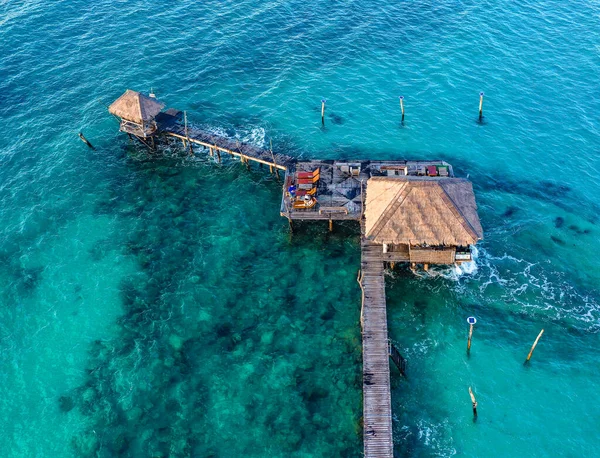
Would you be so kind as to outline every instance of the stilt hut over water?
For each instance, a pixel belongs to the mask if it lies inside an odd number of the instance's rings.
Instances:
[[[157,125],[155,118],[161,111],[166,106],[155,99],[135,91],[128,89],[125,93],[109,106],[109,112],[121,119],[120,130],[140,138],[152,137],[157,131]]]
[[[370,240],[383,246],[384,257],[391,261],[408,259],[413,264],[450,264],[471,261],[470,247],[483,238],[483,233],[477,211],[472,185],[469,181],[457,178],[406,177],[372,177],[367,181],[365,211],[365,236]]]

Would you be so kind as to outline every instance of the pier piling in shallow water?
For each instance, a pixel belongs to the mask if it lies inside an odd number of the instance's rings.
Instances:
[[[404,122],[405,114],[403,100],[404,100],[404,96],[401,96],[399,97],[400,101],[401,117],[401,121],[402,123]]]
[[[543,328],[535,340],[532,346],[525,362],[526,363],[528,363],[529,362],[534,351],[540,339],[544,332],[544,330]]]
[[[94,150],[95,150],[95,148],[85,137],[80,131],[78,135],[78,136],[88,147]]]
[[[467,349],[467,354],[470,354],[471,343],[473,331],[473,328],[477,321],[475,317],[469,317],[468,316],[467,321],[468,322],[470,327],[469,330],[468,342]]]
[[[327,100],[323,99],[321,101],[322,104],[321,111],[322,124],[324,127],[324,121],[325,105],[326,101]]]
[[[479,113],[479,120],[481,121],[483,117],[482,110],[484,94],[484,92],[480,92]]]
[[[469,392],[472,403],[473,414],[474,418],[476,418],[478,414],[477,413],[477,408],[478,404],[474,395],[472,391],[471,387],[469,387]]]

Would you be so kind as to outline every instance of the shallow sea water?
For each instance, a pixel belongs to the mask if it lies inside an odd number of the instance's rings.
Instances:
[[[120,135],[106,107],[127,88],[154,92],[170,106],[187,111],[191,122],[230,136],[301,158],[446,159],[473,181],[485,235],[474,264],[461,270],[439,269],[416,276],[401,267],[387,274],[389,334],[409,362],[407,380],[392,369],[395,456],[594,456],[600,445],[596,432],[600,417],[592,402],[600,388],[597,354],[600,319],[599,269],[594,247],[598,238],[600,143],[596,82],[600,69],[597,2],[425,2],[255,2],[154,2],[102,0],[92,3],[77,0],[52,4],[36,1],[0,3],[0,186],[0,455],[8,457],[210,456],[362,456],[361,400],[360,292],[355,279],[360,262],[358,227],[339,223],[330,234],[325,224],[301,224],[291,236],[286,221],[278,215],[281,185],[263,169],[248,170],[234,162],[216,165],[200,153],[188,158],[176,144],[152,157]],[[478,317],[470,358],[465,353],[469,314]],[[546,329],[529,367],[522,363],[540,329]],[[479,402],[479,418],[473,422],[467,387],[472,386]],[[478,92],[485,91],[484,123],[477,123]],[[406,123],[399,123],[398,95],[405,95]],[[320,126],[320,98],[327,98],[326,127]],[[76,136],[81,130],[97,149],[89,150]]]

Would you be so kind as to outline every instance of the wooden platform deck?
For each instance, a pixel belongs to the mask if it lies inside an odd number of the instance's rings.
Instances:
[[[453,170],[451,165],[443,161],[352,161],[312,160],[310,161],[299,161],[291,164],[286,173],[280,210],[280,214],[291,220],[349,220],[360,221],[364,210],[364,194],[368,179],[375,176],[422,176],[427,179],[424,171],[427,166],[447,166],[449,177],[453,177]],[[297,185],[296,174],[300,172],[310,172],[319,170],[320,179],[312,187],[316,187],[315,197],[317,201],[317,205],[310,209],[294,209],[292,205],[292,199],[288,192],[289,185]]]
[[[361,244],[361,267],[362,277],[361,284],[363,292],[363,305],[361,314],[362,328],[363,362],[363,412],[364,456],[368,458],[393,457],[393,442],[388,338],[386,304],[382,246],[371,243],[363,237]]]
[[[156,116],[156,120],[158,127],[158,133],[177,138],[183,141],[189,140],[192,143],[208,148],[211,152],[228,154],[235,157],[239,157],[243,161],[250,161],[270,166],[282,170],[286,170],[295,163],[295,159],[289,156],[277,153],[248,144],[239,142],[226,137],[216,135],[188,125],[187,134],[184,126],[181,122],[181,112],[171,109]]]

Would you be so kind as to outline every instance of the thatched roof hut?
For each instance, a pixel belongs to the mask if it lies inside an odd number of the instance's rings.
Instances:
[[[365,215],[365,224],[366,236],[373,241],[383,244],[418,246],[452,246],[456,247],[472,245],[483,238],[483,232],[477,213],[477,208],[471,183],[467,180],[455,178],[432,178],[408,177],[373,177],[368,180],[366,190]]]
[[[109,112],[123,119],[140,125],[153,120],[156,115],[166,106],[155,99],[135,91],[128,90],[109,106]]]

